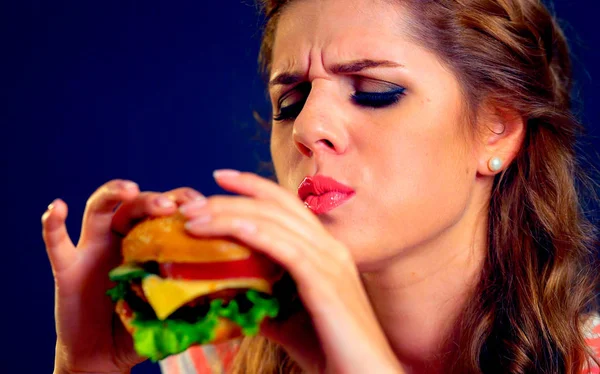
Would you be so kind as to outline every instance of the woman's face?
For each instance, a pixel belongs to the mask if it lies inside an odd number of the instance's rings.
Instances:
[[[462,109],[463,101],[456,77],[442,65],[435,55],[409,40],[405,31],[409,23],[408,12],[389,2],[368,0],[305,0],[293,2],[282,14],[276,31],[270,80],[276,82],[269,87],[274,116],[283,118],[273,121],[271,151],[277,177],[282,186],[294,192],[305,177],[319,175],[331,177],[355,190],[355,195],[343,204],[319,217],[330,233],[349,247],[357,263],[364,271],[430,242],[457,228],[469,205],[476,176],[477,160]]]

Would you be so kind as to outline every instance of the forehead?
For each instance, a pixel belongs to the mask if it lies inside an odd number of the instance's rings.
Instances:
[[[403,60],[410,43],[407,33],[409,21],[408,12],[395,1],[377,0],[296,0],[283,10],[277,26],[273,48],[272,72],[279,70],[301,70],[308,66],[311,52],[320,51],[324,65],[339,63],[342,60],[351,60],[368,58],[377,59]]]

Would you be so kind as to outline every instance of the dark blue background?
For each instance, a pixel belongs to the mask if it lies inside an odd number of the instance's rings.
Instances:
[[[50,373],[53,365],[55,337],[53,313],[53,280],[41,237],[40,216],[55,197],[62,197],[71,207],[67,225],[74,240],[78,237],[81,217],[86,199],[99,185],[112,178],[134,179],[145,190],[164,190],[186,185],[195,187],[208,194],[219,192],[211,176],[212,169],[226,167],[257,171],[258,161],[268,157],[268,146],[255,138],[258,130],[251,111],[257,109],[263,116],[270,116],[270,108],[257,69],[261,19],[252,0],[145,2],[123,1],[4,1],[0,6],[0,110],[1,139],[0,156],[1,200],[4,212],[2,224],[4,285],[1,306],[4,346],[0,359],[0,373]],[[597,166],[599,107],[600,46],[594,0],[555,0],[556,13],[567,23],[566,29],[575,55],[577,110],[591,135],[583,147]],[[134,373],[157,373],[157,366],[145,364],[134,369]]]

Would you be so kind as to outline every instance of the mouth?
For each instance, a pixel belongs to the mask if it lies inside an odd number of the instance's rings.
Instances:
[[[312,177],[306,177],[302,182],[298,188],[298,196],[312,212],[318,215],[327,213],[339,206],[343,204],[355,195],[355,192],[352,188],[341,183],[332,178],[321,176],[316,176]]]

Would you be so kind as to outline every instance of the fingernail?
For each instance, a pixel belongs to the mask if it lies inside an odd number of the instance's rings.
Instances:
[[[55,203],[57,202],[58,198],[54,200],[53,199],[52,203],[47,206],[47,210],[43,213],[42,217],[42,221],[45,221],[50,215],[55,207]]]
[[[137,188],[138,188],[138,184],[132,181],[124,181],[122,185],[122,188],[126,190],[133,190]]]
[[[168,198],[164,196],[160,196],[155,199],[155,203],[158,207],[163,208],[169,208],[175,205],[175,203],[171,200]]]
[[[184,204],[180,206],[179,211],[183,214],[189,213],[198,210],[207,204],[207,199],[205,198],[201,198],[189,202]]]
[[[135,189],[139,187],[138,186],[135,182],[129,181],[120,181],[110,187],[110,192],[113,193],[117,194],[122,191],[130,191]]]
[[[241,172],[236,170],[230,169],[219,169],[214,171],[213,172],[213,176],[215,179],[225,177],[223,178],[239,176]]]
[[[205,199],[204,195],[198,192],[193,190],[190,190],[185,192],[186,197],[193,201],[194,200],[201,200]]]
[[[208,215],[203,215],[195,218],[192,220],[187,221],[184,225],[186,229],[193,229],[198,227],[211,221],[212,217],[211,216],[207,214]]]
[[[44,212],[41,219],[43,224],[44,223],[45,223],[50,215],[51,213],[52,212],[48,210]]]

